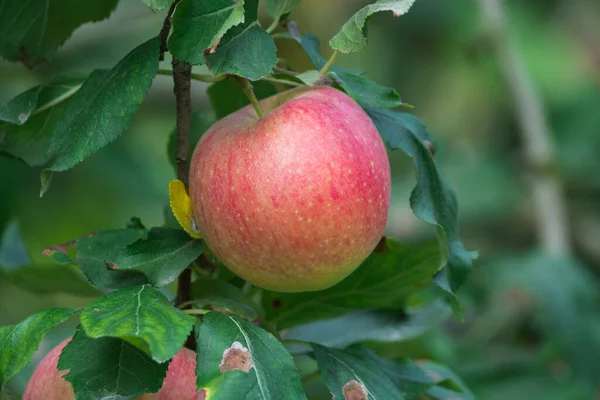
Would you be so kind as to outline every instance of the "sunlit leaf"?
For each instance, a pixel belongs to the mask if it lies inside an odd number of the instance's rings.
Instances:
[[[155,361],[163,362],[173,357],[183,345],[193,326],[194,318],[187,315],[170,304],[166,297],[157,290],[147,285],[142,285],[121,289],[106,295],[92,302],[85,307],[81,315],[81,323],[87,335],[92,338],[111,337],[120,338],[128,341],[150,354]]]
[[[6,381],[22,369],[29,361],[38,347],[44,335],[54,328],[57,325],[65,321],[77,310],[69,308],[48,308],[30,316],[14,326],[0,327],[0,387],[2,387]]]
[[[361,9],[348,20],[341,29],[329,42],[331,47],[336,50],[346,53],[359,51],[363,51],[366,47],[367,43],[366,32],[366,25],[369,18],[376,12],[391,11],[394,17],[398,17],[408,12],[415,0],[379,0],[374,3],[368,5]]]

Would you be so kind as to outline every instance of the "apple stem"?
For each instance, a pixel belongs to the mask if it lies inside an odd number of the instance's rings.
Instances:
[[[327,62],[322,68],[319,72],[320,75],[325,75],[333,64],[338,54],[338,50],[335,50]]]
[[[255,94],[252,86],[248,80],[240,77],[235,77],[238,83],[254,108],[259,118],[264,117],[264,111],[261,106]]]

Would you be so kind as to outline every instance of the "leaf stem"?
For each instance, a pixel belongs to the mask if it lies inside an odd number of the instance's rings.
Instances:
[[[266,32],[270,34],[278,27],[280,20],[279,16],[278,18],[274,19],[274,20],[271,24],[266,30]]]
[[[291,86],[298,87],[304,86],[304,84],[287,80],[275,78],[267,77],[265,77],[260,80],[276,83],[279,83]]]
[[[271,35],[272,39],[288,39],[295,40],[293,36],[286,32],[281,32],[277,33],[274,33]]]
[[[187,309],[183,310],[183,312],[189,315],[204,315],[211,311],[212,310],[200,309]]]
[[[261,106],[255,94],[251,84],[247,79],[236,77],[238,83],[254,108],[259,118],[264,117],[264,111]]]
[[[31,117],[53,107],[58,104],[66,100],[72,96],[81,88],[82,84],[73,87],[61,95],[31,112],[29,117]]]
[[[333,64],[338,54],[338,50],[334,50],[334,51],[331,56],[327,62],[322,68],[319,72],[320,75],[325,75]]]

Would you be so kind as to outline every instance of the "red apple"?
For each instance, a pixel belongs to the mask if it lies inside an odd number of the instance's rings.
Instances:
[[[202,390],[198,391],[196,387],[196,352],[183,348],[173,358],[168,368],[162,388],[157,393],[141,395],[138,400],[204,400],[205,396]],[[62,378],[68,371],[58,371],[57,364],[61,351],[71,339],[69,338],[58,345],[44,357],[34,372],[27,385],[22,400],[75,400],[75,395],[70,383]]]
[[[200,234],[213,252],[232,271],[258,287],[283,292],[299,292],[325,289],[339,282],[357,268],[376,246],[382,235],[387,219],[390,196],[390,167],[385,147],[376,128],[369,117],[356,102],[342,92],[329,86],[310,89],[296,89],[273,96],[260,102],[266,114],[259,119],[251,105],[241,109],[217,122],[205,133],[195,149],[191,164],[189,186],[193,210]]]

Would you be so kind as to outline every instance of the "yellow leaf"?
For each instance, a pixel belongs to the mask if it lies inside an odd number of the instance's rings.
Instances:
[[[200,239],[201,237],[198,231],[197,225],[194,219],[193,214],[191,200],[182,181],[178,180],[174,180],[169,183],[169,188],[170,206],[173,213],[181,227],[193,238]]]

